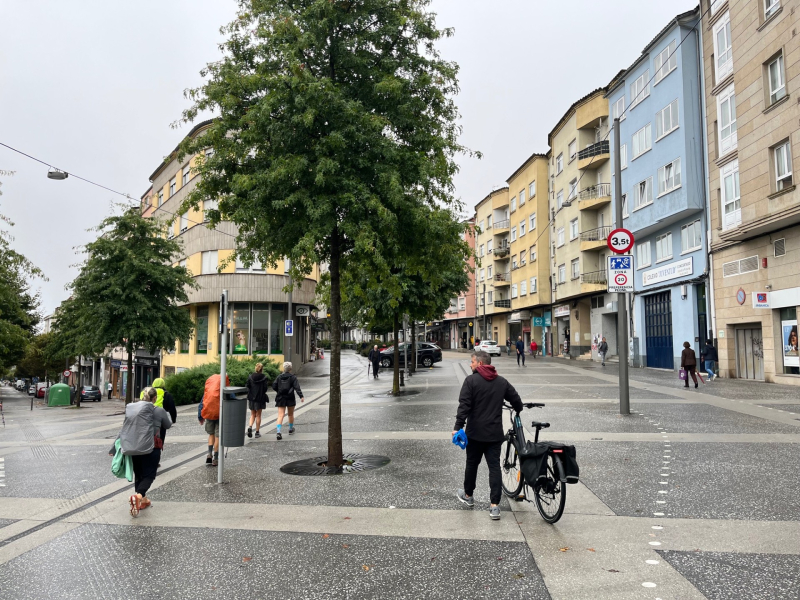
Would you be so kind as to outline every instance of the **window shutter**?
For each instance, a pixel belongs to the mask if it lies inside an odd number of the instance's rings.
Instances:
[[[785,238],[774,241],[774,257],[781,257],[786,254],[785,247]]]

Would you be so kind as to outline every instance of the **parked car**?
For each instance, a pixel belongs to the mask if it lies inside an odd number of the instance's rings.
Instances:
[[[81,402],[90,400],[98,402],[102,400],[102,394],[97,386],[83,386],[80,391],[80,398]]]
[[[492,340],[482,340],[475,350],[480,350],[486,352],[491,356],[493,355],[497,356],[501,356],[501,351],[500,347],[496,341]]]
[[[36,393],[36,386],[34,385],[30,385],[27,390],[28,395],[30,396],[34,396]]]
[[[431,367],[434,363],[442,361],[442,350],[435,344],[427,342],[417,342],[418,352],[418,364],[422,365],[426,367]],[[390,346],[381,352],[381,366],[385,368],[393,367],[394,358],[394,346]],[[399,364],[404,368],[405,351],[406,343],[399,344]],[[408,353],[411,354],[411,344],[408,342]]]
[[[40,387],[37,389],[36,396],[38,398],[43,398],[45,397],[47,388],[45,387]]]

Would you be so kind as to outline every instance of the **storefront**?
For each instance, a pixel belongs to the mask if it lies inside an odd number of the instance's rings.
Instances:
[[[774,359],[774,370],[776,377],[776,382],[790,384],[800,385],[800,347],[797,315],[800,308],[800,287],[770,292],[752,292],[752,307],[758,311],[770,312],[771,323],[767,322],[767,326],[772,325],[774,352],[768,352],[769,344],[761,342],[763,361],[768,362]],[[736,333],[737,377],[747,378],[748,373],[746,369],[748,356],[758,354],[758,348],[753,349],[753,344],[747,345],[739,332],[742,328],[737,328]]]
[[[531,323],[531,314],[530,310],[513,311],[508,317],[509,335],[513,344],[521,337],[526,348],[530,345]]]
[[[566,355],[570,353],[570,308],[569,303],[553,307],[553,317],[555,320],[554,330],[555,338],[553,342],[556,347],[554,354]]]

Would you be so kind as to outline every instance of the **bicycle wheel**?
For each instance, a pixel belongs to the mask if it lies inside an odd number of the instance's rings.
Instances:
[[[519,496],[523,485],[523,479],[519,468],[520,464],[516,449],[512,441],[507,439],[501,448],[501,462],[502,488],[505,495],[512,498]]]
[[[566,498],[566,484],[560,481],[559,476],[561,469],[557,467],[556,463],[560,462],[560,458],[552,454],[547,454],[547,476],[546,480],[540,480],[534,487],[534,493],[535,503],[540,514],[544,521],[551,524],[556,523],[561,517],[564,510]]]

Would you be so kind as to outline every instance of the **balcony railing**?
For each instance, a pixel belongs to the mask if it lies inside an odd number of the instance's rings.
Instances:
[[[511,300],[509,299],[506,299],[502,300],[495,300],[494,303],[495,307],[502,308],[511,308]]]
[[[501,258],[506,257],[510,254],[510,248],[508,247],[502,247],[494,249],[494,253],[495,257],[497,257]]]
[[[589,284],[607,284],[607,272],[604,270],[599,270],[597,271],[586,272],[581,274],[581,282]]]
[[[495,273],[494,276],[494,281],[499,282],[507,282],[511,280],[510,274],[508,273]]]
[[[594,241],[602,241],[607,240],[608,236],[612,229],[612,226],[605,226],[585,231],[580,233],[580,237],[581,241],[591,242]]]
[[[500,221],[495,221],[495,222],[493,226],[494,229],[508,229],[510,225],[510,220],[504,220]]]
[[[611,195],[611,183],[600,183],[582,190],[579,195],[580,200],[596,199],[602,197],[607,197]]]
[[[578,159],[581,160],[604,154],[609,154],[610,150],[610,144],[608,140],[604,140],[590,145],[578,152]]]

